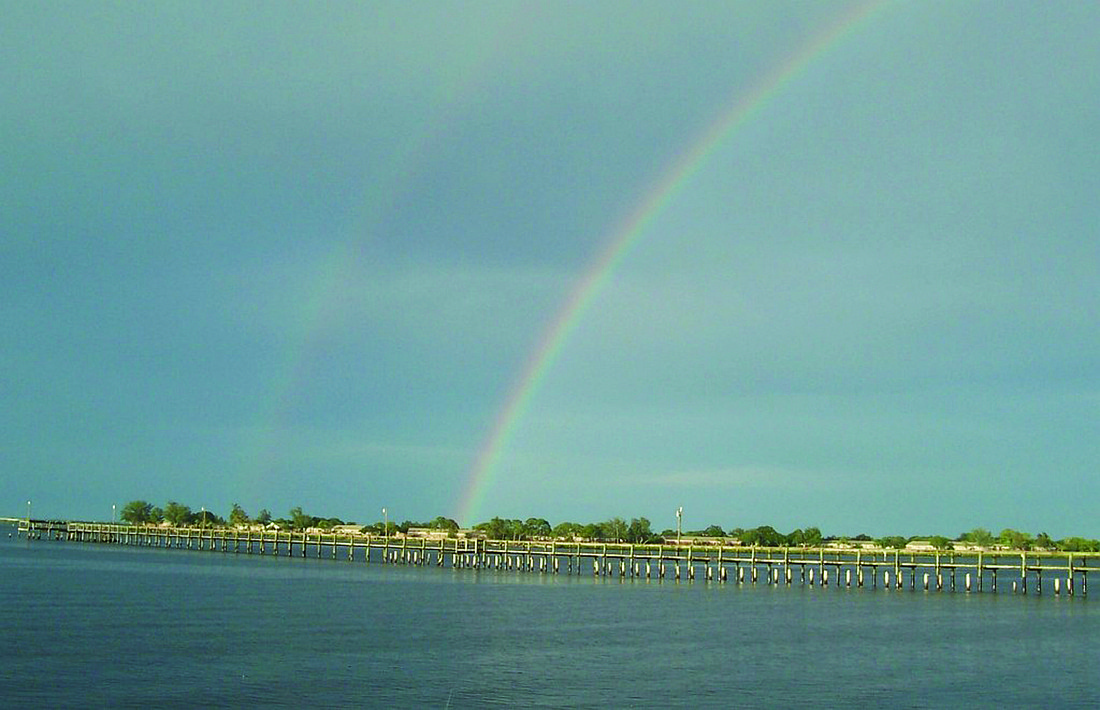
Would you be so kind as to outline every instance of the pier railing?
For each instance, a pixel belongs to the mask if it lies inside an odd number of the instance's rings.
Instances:
[[[774,585],[796,585],[970,592],[999,591],[998,584],[1008,584],[1013,592],[1087,595],[1089,572],[1100,571],[1099,553],[989,549],[929,551],[810,547],[777,548],[709,545],[639,544],[563,541],[519,541],[454,538],[411,538],[354,533],[240,529],[219,527],[169,527],[25,519],[18,522],[18,534],[30,539],[172,548],[225,553],[341,559],[400,564],[449,566],[466,569],[509,570],[551,574],[586,574],[604,577],[714,581]]]

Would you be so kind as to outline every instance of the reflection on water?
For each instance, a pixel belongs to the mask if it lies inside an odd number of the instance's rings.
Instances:
[[[798,703],[837,705],[1086,705],[1100,695],[1100,683],[1091,668],[1093,640],[1100,628],[1088,599],[937,592],[706,583],[389,566],[374,564],[17,541],[0,535],[0,660],[0,696],[6,704],[60,707],[182,705],[434,706],[663,707],[671,705],[765,707]]]

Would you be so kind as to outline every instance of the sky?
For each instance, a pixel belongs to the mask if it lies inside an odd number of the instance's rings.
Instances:
[[[826,535],[959,533],[977,527],[1100,537],[1100,269],[1100,5],[1072,2],[398,2],[318,3],[4,2],[0,11],[0,515],[72,518],[105,520],[130,499],[286,515],[290,508],[360,522],[451,517],[466,525],[497,517],[581,522],[646,516],[655,529],[673,528],[681,505],[684,527],[819,527]]]

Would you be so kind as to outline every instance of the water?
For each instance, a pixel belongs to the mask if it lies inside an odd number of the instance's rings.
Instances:
[[[6,529],[0,535],[0,706],[66,707],[240,706],[403,707],[771,707],[790,705],[924,707],[1095,706],[1100,699],[1096,644],[1100,622],[1095,600],[1063,597],[786,587],[567,577],[526,573],[395,567],[373,563],[9,540]]]

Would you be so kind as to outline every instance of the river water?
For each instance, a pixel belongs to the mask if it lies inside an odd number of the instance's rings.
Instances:
[[[0,707],[235,707],[265,705],[293,707],[773,707],[789,705],[915,707],[1095,707],[1100,701],[1100,601],[1079,597],[800,587],[592,578],[341,561],[21,540],[0,535]]]

